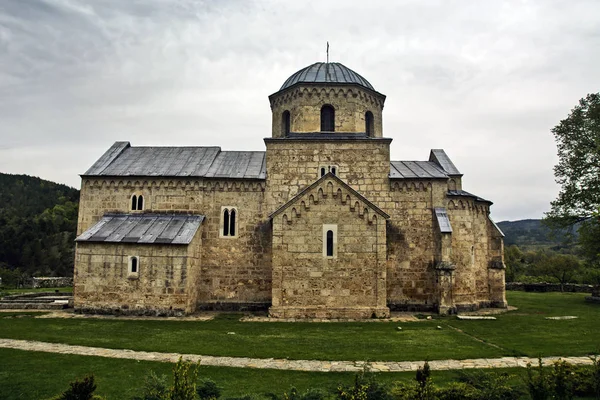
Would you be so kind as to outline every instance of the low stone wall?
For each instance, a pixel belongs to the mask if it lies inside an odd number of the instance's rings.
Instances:
[[[73,286],[73,277],[32,277],[32,288],[41,288],[62,287],[68,287]]]
[[[556,283],[529,283],[511,282],[506,284],[506,290],[522,291],[531,292],[560,292],[561,290],[560,284]],[[592,293],[594,287],[593,285],[577,284],[565,284],[563,288],[563,292],[571,292]]]

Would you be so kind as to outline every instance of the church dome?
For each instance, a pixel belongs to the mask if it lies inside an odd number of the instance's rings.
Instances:
[[[284,83],[279,91],[289,88],[299,83],[323,83],[346,84],[354,84],[359,85],[371,90],[375,91],[372,85],[363,77],[349,68],[340,63],[331,63],[317,62],[298,71],[289,77]]]

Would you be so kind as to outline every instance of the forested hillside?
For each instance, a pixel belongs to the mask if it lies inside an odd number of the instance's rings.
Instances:
[[[77,221],[79,190],[70,187],[26,175],[0,174],[0,273],[6,285],[18,276],[71,276],[73,272],[74,243]]]
[[[557,249],[565,246],[566,239],[566,232],[560,233],[552,232],[551,229],[543,224],[541,219],[526,219],[515,221],[502,221],[497,224],[505,235],[504,242],[505,246],[516,245],[522,248],[548,248],[553,247]]]

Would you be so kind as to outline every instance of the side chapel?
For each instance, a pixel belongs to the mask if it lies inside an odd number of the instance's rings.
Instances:
[[[463,190],[462,175],[443,149],[433,149],[424,161],[390,161],[390,138],[383,136],[382,112],[386,96],[377,91],[365,78],[340,63],[318,62],[291,75],[269,99],[272,112],[272,135],[264,140],[267,151],[224,151],[219,147],[136,147],[127,142],[116,142],[82,176],[74,277],[74,304],[77,312],[149,315],[181,315],[200,310],[267,310],[273,318],[383,318],[395,310],[451,312],[506,306],[502,232],[489,217],[491,202]]]

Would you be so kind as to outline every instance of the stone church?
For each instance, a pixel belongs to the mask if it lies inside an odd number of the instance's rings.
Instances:
[[[382,113],[386,96],[376,90],[365,78],[341,64],[318,62],[291,75],[269,99],[272,112],[272,133],[264,139],[265,151],[225,151],[218,147],[136,147],[127,142],[116,142],[82,176],[74,281],[74,299],[77,312],[149,315],[180,315],[200,310],[267,310],[273,318],[382,318],[397,310],[449,313],[486,307],[506,307],[502,233],[489,217],[491,202],[463,190],[462,175],[443,149],[433,149],[424,161],[390,161],[390,138],[383,135]]]

